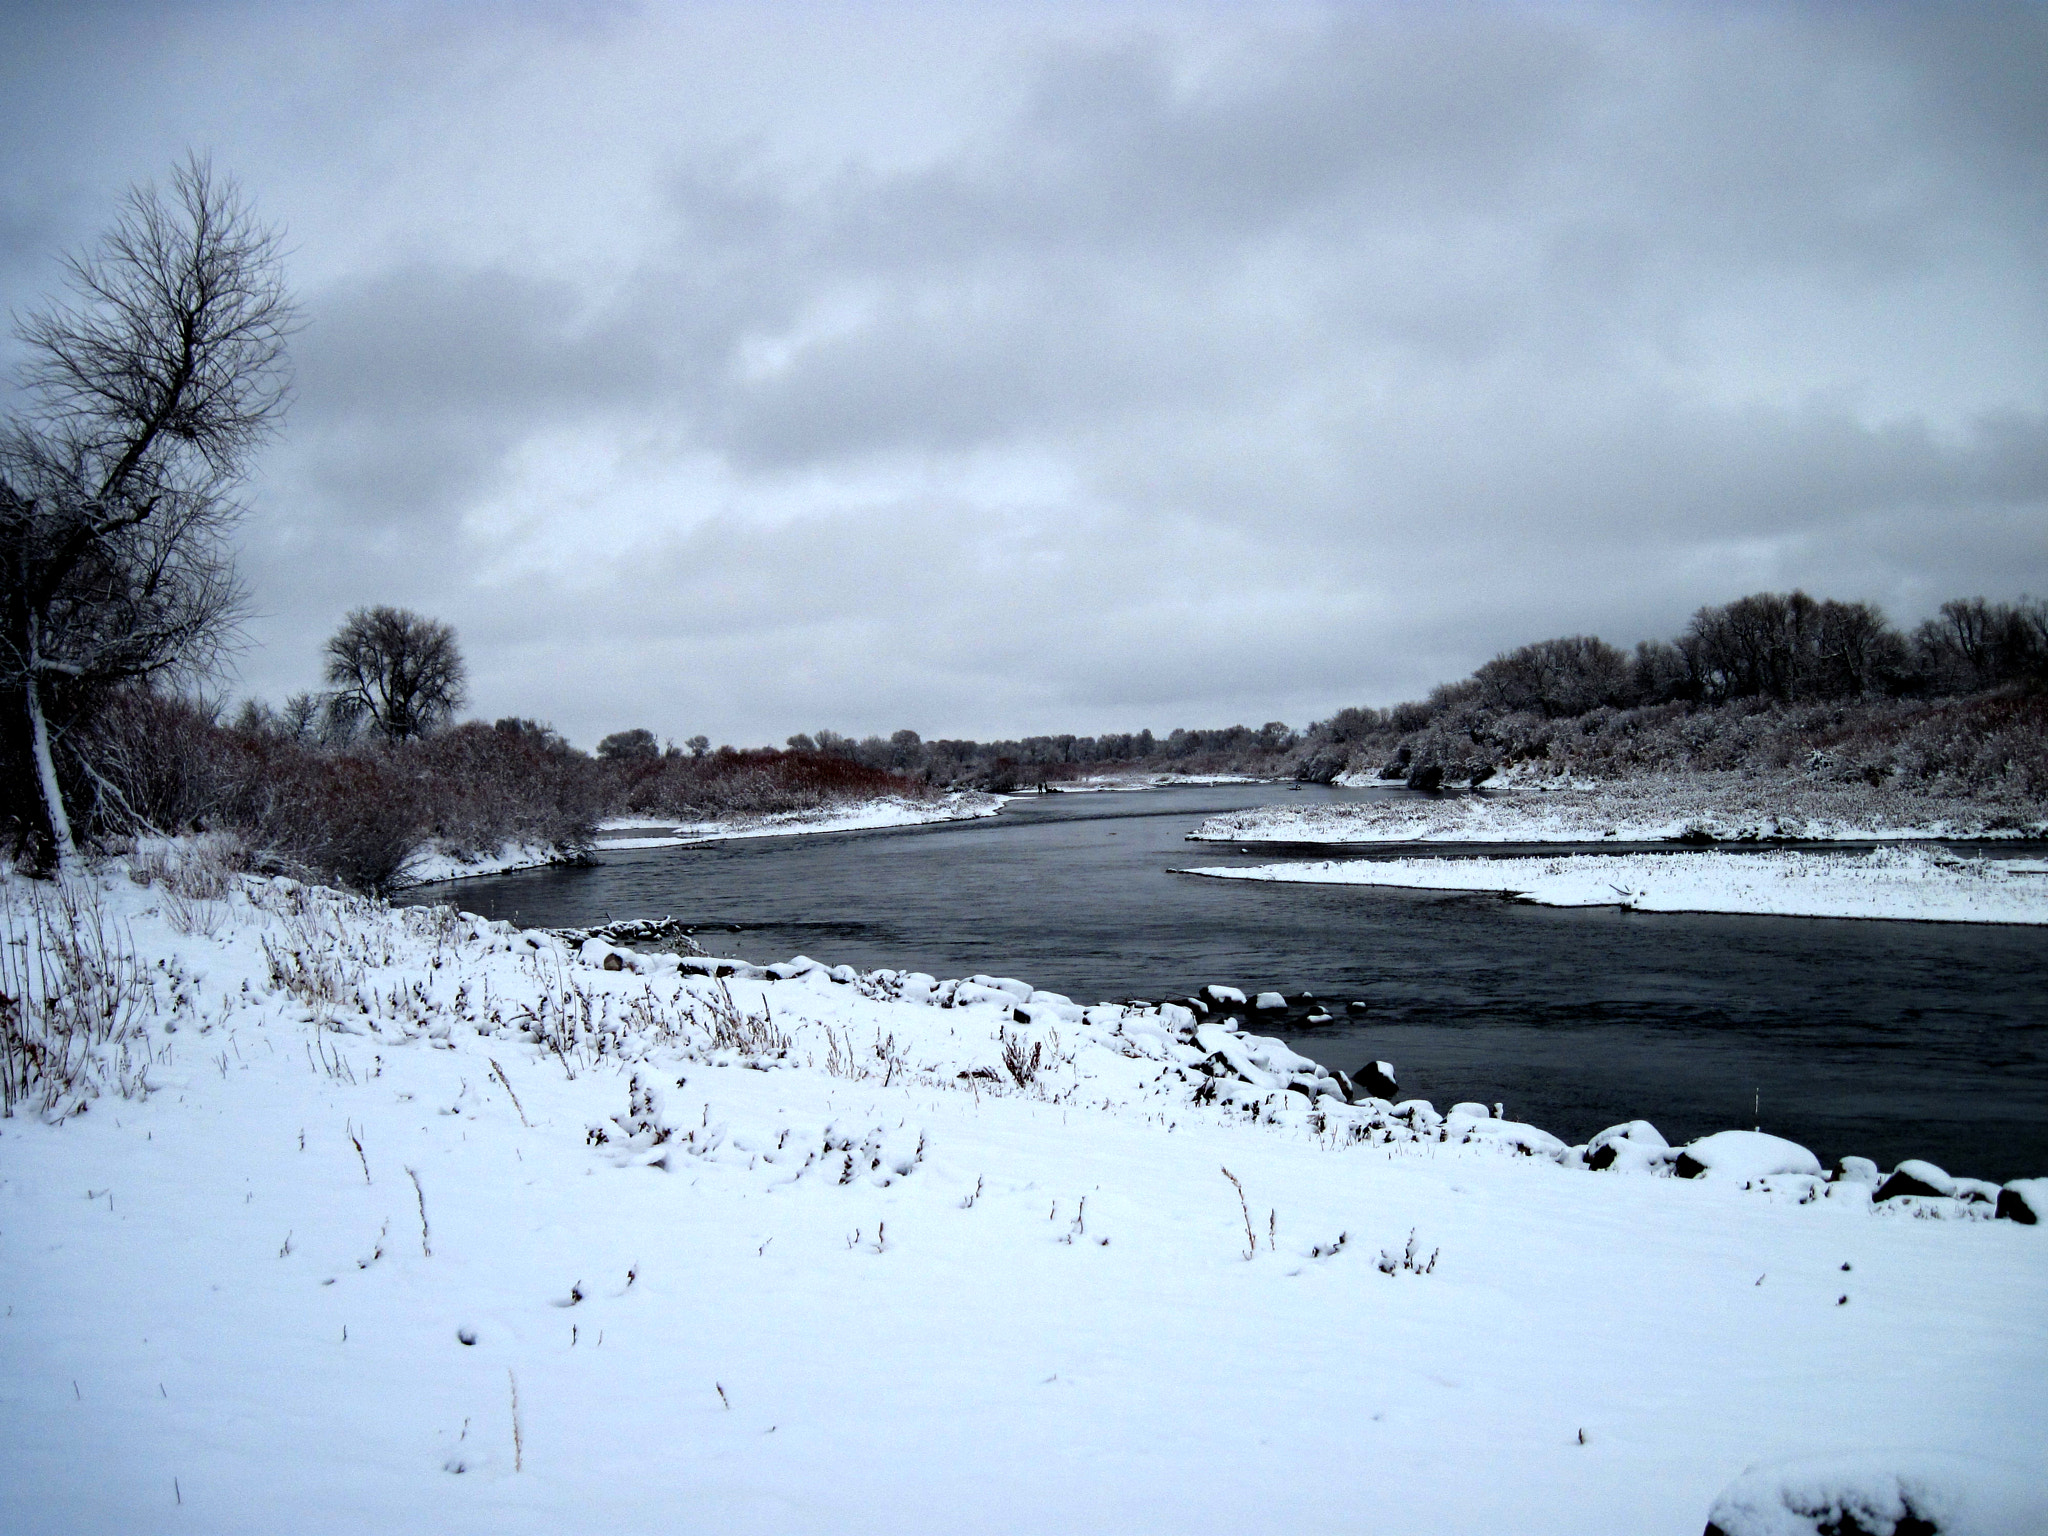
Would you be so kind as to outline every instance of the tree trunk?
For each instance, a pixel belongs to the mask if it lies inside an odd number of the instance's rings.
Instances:
[[[31,738],[31,750],[43,807],[51,835],[56,862],[61,869],[76,863],[77,853],[57,776],[47,720],[42,706],[37,677],[38,651],[33,638],[30,643],[24,691]]]

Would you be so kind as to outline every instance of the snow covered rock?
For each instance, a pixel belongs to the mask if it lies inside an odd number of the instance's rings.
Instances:
[[[1394,1065],[1385,1061],[1371,1061],[1362,1065],[1350,1074],[1356,1092],[1393,1102],[1399,1099],[1399,1090]]]
[[[1861,1185],[1874,1190],[1883,1182],[1883,1175],[1875,1162],[1867,1158],[1852,1156],[1845,1156],[1838,1159],[1835,1181],[1842,1184]]]
[[[1483,1144],[1516,1154],[1562,1160],[1570,1150],[1561,1139],[1532,1125],[1497,1117],[1487,1105],[1463,1102],[1454,1106],[1445,1118],[1443,1128],[1447,1141],[1464,1145]]]
[[[1416,1133],[1434,1135],[1444,1127],[1444,1117],[1438,1114],[1430,1101],[1418,1098],[1402,1101],[1393,1105],[1390,1113],[1392,1118],[1403,1121]]]
[[[578,958],[582,964],[607,971],[638,970],[638,957],[627,951],[621,950],[599,938],[591,938],[584,942],[577,951]]]
[[[1820,1177],[1824,1170],[1813,1152],[1788,1140],[1760,1132],[1731,1130],[1705,1136],[1680,1149],[1673,1165],[1679,1177],[1690,1179],[1708,1175],[1745,1182],[1774,1176],[1789,1175]]]
[[[1996,1203],[1996,1216],[2024,1224],[2036,1224],[2048,1217],[2048,1177],[2010,1181],[1999,1192]]]
[[[1284,1011],[1288,1005],[1284,994],[1274,991],[1259,992],[1252,1006],[1258,1011]]]
[[[1751,1468],[1721,1492],[1711,1508],[1704,1536],[2036,1536],[2048,1528],[2048,1494],[2040,1480],[2010,1466],[1947,1455],[1904,1452],[1889,1454],[1866,1453],[1810,1458]]]
[[[1029,983],[1020,980],[981,974],[976,974],[965,978],[966,982],[982,988],[1005,994],[1017,1002],[1029,1001],[1035,990]]]
[[[1892,1173],[1879,1187],[1874,1197],[1879,1202],[1904,1196],[1952,1198],[1957,1194],[1956,1181],[1938,1166],[1923,1160],[1909,1160],[1899,1164]]]
[[[1211,984],[1203,988],[1203,994],[1212,1004],[1244,1007],[1247,1001],[1246,994],[1237,988]]]
[[[1028,1002],[1017,1004],[1012,1009],[1013,1016],[1018,1022],[1045,1025],[1078,1024],[1084,1021],[1086,1010],[1069,1002],[1051,1000],[1055,994],[1040,994]]]
[[[1585,1167],[1597,1171],[1667,1173],[1676,1155],[1660,1132],[1649,1121],[1635,1120],[1604,1129],[1586,1144]]]

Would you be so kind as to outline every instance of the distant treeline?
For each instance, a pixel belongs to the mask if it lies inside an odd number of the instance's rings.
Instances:
[[[1910,777],[1950,776],[1972,785],[2009,777],[1996,754],[2014,746],[2011,721],[2037,718],[2048,675],[2048,602],[1952,601],[1909,634],[1896,630],[1870,603],[1818,600],[1797,592],[1758,594],[1698,611],[1676,640],[1642,642],[1631,652],[1583,634],[1539,641],[1495,657],[1468,678],[1388,709],[1348,708],[1297,733],[1284,724],[1094,736],[1052,735],[1000,741],[923,740],[913,730],[855,740],[828,730],[790,738],[788,745],[932,783],[1007,791],[1113,772],[1241,773],[1322,782],[1360,773],[1425,788],[1484,780],[1507,765],[1543,763],[1558,771],[1608,773],[1691,767],[1781,766],[1804,745],[1821,751],[1859,737],[1860,769]],[[600,755],[660,755],[651,733],[637,730],[606,738]],[[2030,783],[2040,775],[2038,731],[2014,768]]]
[[[1631,654],[1588,635],[1540,641],[1494,657],[1470,677],[1388,710],[1348,709],[1309,728],[1295,749],[1292,771],[1301,779],[1328,782],[1343,774],[1369,774],[1419,787],[1482,782],[1505,766],[1598,776],[1687,769],[1783,769],[1797,764],[1867,780],[1939,781],[1970,792],[2001,786],[2032,797],[2048,794],[2043,690],[2048,687],[2048,603],[1956,600],[1908,634],[1895,630],[1872,604],[1817,601],[1798,591],[1758,594],[1699,611],[1676,640],[1642,642]]]
[[[792,737],[783,749],[661,743],[644,727],[616,732],[585,754],[543,723],[518,717],[445,726],[405,740],[361,732],[305,696],[276,711],[251,703],[230,721],[205,704],[137,688],[110,697],[66,762],[66,795],[95,836],[213,830],[243,838],[257,862],[375,890],[391,884],[410,852],[429,839],[456,853],[485,854],[512,840],[572,849],[588,844],[601,817],[634,814],[689,820],[812,809],[885,795],[924,799],[958,787],[1010,792],[1102,773],[1234,773],[1328,783],[1345,774],[1402,782],[1419,789],[1483,783],[1502,770],[1595,777],[1694,769],[1798,770],[1873,783],[1915,784],[2038,802],[2048,799],[2048,603],[1957,601],[1907,635],[1867,604],[1818,601],[1797,593],[1757,595],[1700,611],[1678,638],[1625,651],[1587,635],[1540,641],[1493,658],[1468,678],[1389,709],[1348,708],[1297,733],[1284,724],[980,742],[924,739],[911,730],[857,740],[828,730]]]

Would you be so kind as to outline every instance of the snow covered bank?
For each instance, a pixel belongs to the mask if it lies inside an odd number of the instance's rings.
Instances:
[[[1054,793],[1093,793],[1134,791],[1164,788],[1254,784],[1279,782],[1274,779],[1242,774],[1182,774],[1168,771],[1093,775],[1049,782],[1049,790]],[[1018,794],[1034,794],[1038,792],[1035,787]]]
[[[1699,1532],[1717,1493],[1753,1464],[1888,1446],[2046,1465],[2048,1186],[1882,1185],[1867,1164],[1826,1179],[1789,1144],[1737,1133],[1672,1150],[1639,1122],[1579,1149],[1475,1105],[1392,1104],[1355,1093],[1286,1048],[1176,1006],[1078,1005],[1014,981],[632,954],[460,916],[197,869],[142,888],[108,870],[64,899],[14,880],[0,886],[14,1024],[104,1018],[94,1062],[38,1116],[33,1095],[0,1128],[0,1527],[12,1531],[1106,1531]],[[49,1016],[36,975],[68,977]]]
[[[1861,855],[1782,851],[1747,853],[1685,852],[1544,857],[1442,857],[1277,863],[1257,866],[1189,868],[1178,872],[1223,879],[1498,893],[1549,906],[1625,906],[1636,910],[2016,924],[2048,924],[2048,876],[1993,859],[1961,859],[1909,848],[1885,848]]]
[[[407,862],[398,885],[405,888],[560,864],[587,862],[593,854],[746,838],[905,827],[995,815],[1001,810],[1002,798],[967,791],[928,801],[887,797],[823,809],[685,823],[666,818],[631,816],[601,821],[596,839],[589,849],[509,842],[491,854],[458,854],[434,844],[423,845]]]
[[[600,824],[596,850],[652,848],[732,839],[906,827],[986,817],[1000,813],[1003,797],[969,791],[953,793],[934,800],[886,798],[821,809],[688,823],[641,817],[612,819]]]
[[[1271,806],[1210,817],[1191,836],[1198,841],[1350,844],[1411,842],[1522,843],[1561,842],[1885,841],[1946,838],[2012,838],[2048,836],[2048,808],[2036,806],[2022,814],[1961,799],[1799,778],[1701,773],[1582,783],[1514,782],[1476,794],[1425,796],[1392,793],[1363,802]]]
[[[423,845],[404,865],[397,885],[403,888],[586,860],[588,855],[579,850],[534,843],[507,842],[491,853],[471,855],[452,852],[436,844]]]

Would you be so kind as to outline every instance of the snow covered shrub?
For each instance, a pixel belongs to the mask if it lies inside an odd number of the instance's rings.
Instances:
[[[177,933],[215,935],[227,916],[226,900],[235,889],[239,874],[249,868],[250,856],[246,843],[235,833],[211,833],[183,840],[150,840],[139,843],[127,859],[129,878],[136,885],[160,887],[163,892],[162,912]]]
[[[150,1056],[144,1032],[155,994],[130,942],[116,934],[93,884],[71,880],[32,889],[10,879],[0,890],[0,1114],[10,1115],[22,1104],[51,1119],[82,1110],[107,1087],[127,1098],[146,1092]]]
[[[732,1050],[745,1058],[785,1057],[791,1048],[791,1037],[776,1026],[765,999],[759,1014],[739,1009],[724,981],[719,979],[715,991],[707,995],[700,993],[686,1007],[692,1022],[708,1029],[711,1050]]]
[[[1003,1063],[1019,1087],[1029,1087],[1038,1074],[1042,1058],[1040,1044],[1029,1040],[1022,1032],[1013,1033],[1006,1028],[1001,1033]]]
[[[1415,1229],[1411,1229],[1404,1251],[1397,1253],[1392,1250],[1383,1250],[1375,1266],[1381,1273],[1391,1276],[1406,1272],[1426,1276],[1434,1271],[1441,1249],[1433,1249],[1426,1260],[1420,1258]]]

